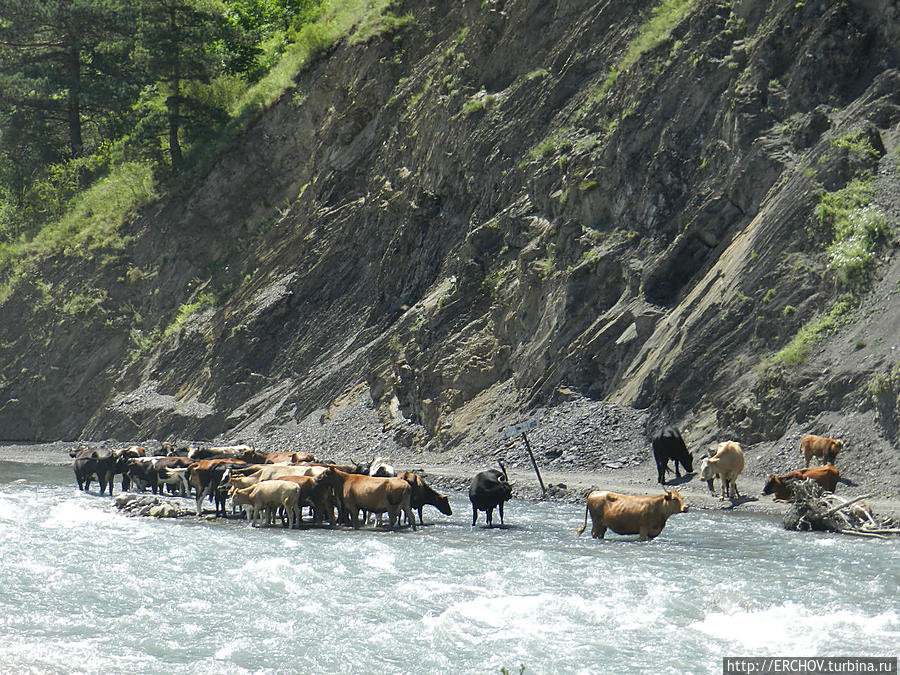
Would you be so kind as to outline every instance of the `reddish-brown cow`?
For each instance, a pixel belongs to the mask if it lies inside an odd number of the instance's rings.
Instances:
[[[839,472],[834,466],[827,465],[793,471],[780,476],[768,475],[762,493],[764,495],[772,494],[775,501],[789,501],[792,496],[790,485],[793,481],[802,481],[808,479],[815,481],[826,491],[834,492],[839,476]]]
[[[805,461],[805,466],[808,468],[813,457],[818,457],[823,459],[823,463],[834,465],[835,459],[838,453],[844,449],[844,441],[841,439],[835,439],[813,435],[804,435],[801,440],[800,446],[800,450],[804,457]]]

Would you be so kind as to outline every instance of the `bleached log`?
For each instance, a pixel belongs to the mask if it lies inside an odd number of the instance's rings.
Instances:
[[[829,517],[842,510],[861,500],[870,498],[874,495],[870,494],[866,494],[853,499],[841,504],[833,508],[825,513],[822,517]]]
[[[845,528],[837,531],[842,534],[847,534],[866,537],[883,539],[887,539],[890,537],[881,534],[849,528]]]

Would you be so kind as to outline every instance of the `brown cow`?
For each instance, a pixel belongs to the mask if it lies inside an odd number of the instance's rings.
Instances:
[[[823,464],[829,464],[833,465],[837,454],[843,450],[845,442],[841,439],[835,439],[813,435],[804,435],[801,440],[800,446],[800,450],[804,457],[805,461],[805,466],[809,467],[812,457],[819,457],[823,459]]]
[[[232,469],[247,465],[241,460],[224,458],[200,460],[190,465],[187,470],[188,483],[196,489],[196,510],[198,516],[202,515],[202,502],[205,497],[215,498],[216,516],[220,514],[220,506],[222,515],[226,515],[224,495],[220,492],[219,488],[226,479],[226,473]]]
[[[305,505],[311,505],[315,511],[315,523],[321,523],[327,518],[332,526],[336,524],[336,520],[334,512],[334,502],[332,485],[324,477],[323,473],[314,476],[284,475],[277,478],[278,480],[296,483],[300,488],[298,515],[298,523],[302,521],[302,514],[300,510]]]
[[[452,510],[447,496],[443,494],[438,493],[425,482],[420,475],[412,472],[405,471],[397,474],[397,477],[407,481],[410,485],[412,489],[410,501],[410,505],[412,509],[417,510],[419,518],[419,525],[423,525],[422,510],[424,505],[433,505],[444,515],[452,515]]]
[[[643,541],[657,537],[663,529],[669,516],[688,511],[682,497],[676,489],[661,495],[639,496],[619,494],[606,491],[594,491],[589,494],[587,499],[584,525],[575,532],[579,537],[585,530],[589,513],[592,520],[592,529],[591,533],[593,538],[604,538],[607,528],[619,534],[638,534]]]
[[[793,471],[780,476],[768,475],[762,493],[764,495],[772,494],[775,501],[789,501],[792,497],[792,492],[790,486],[792,482],[810,479],[816,482],[825,490],[829,492],[834,492],[839,476],[839,472],[835,467],[828,465],[815,467]]]
[[[390,519],[389,527],[393,529],[400,513],[405,513],[412,530],[416,530],[415,518],[410,505],[412,488],[405,480],[395,477],[385,478],[346,473],[329,467],[320,477],[323,482],[332,486],[340,501],[341,507],[349,516],[354,529],[359,527],[359,510],[377,514],[388,512]]]

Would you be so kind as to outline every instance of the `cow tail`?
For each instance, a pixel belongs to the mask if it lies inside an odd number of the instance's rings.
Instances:
[[[576,530],[576,537],[580,537],[586,529],[587,523],[588,518],[589,508],[588,504],[586,502],[585,511],[585,516],[584,523],[581,527]]]

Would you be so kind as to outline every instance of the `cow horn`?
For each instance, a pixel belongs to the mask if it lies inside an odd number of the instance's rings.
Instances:
[[[498,460],[498,463],[508,483],[508,474],[506,469],[502,462]]]

